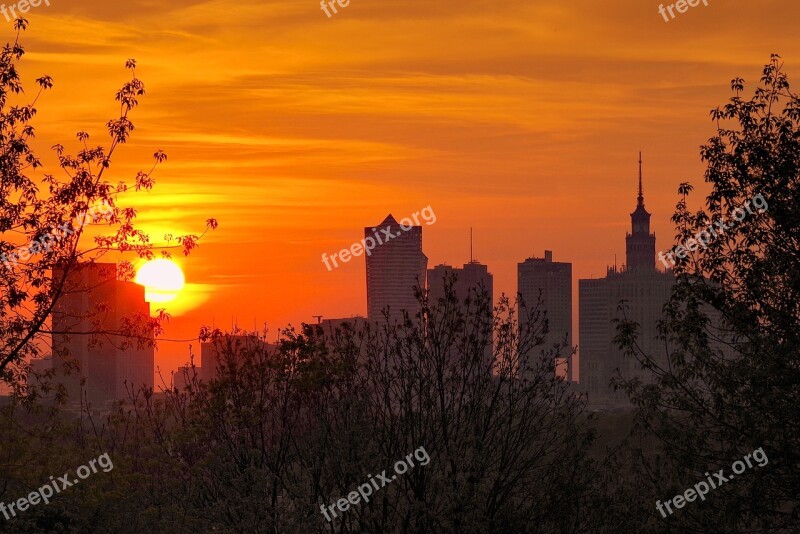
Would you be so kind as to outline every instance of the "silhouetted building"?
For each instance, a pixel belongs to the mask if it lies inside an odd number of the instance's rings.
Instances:
[[[202,367],[195,366],[193,369],[191,365],[185,365],[180,367],[173,373],[172,380],[172,387],[180,392],[184,391],[189,383],[196,378],[200,378],[202,375]]]
[[[412,316],[419,311],[419,303],[414,294],[414,286],[425,288],[426,281],[427,258],[422,250],[422,226],[413,226],[402,228],[390,214],[379,226],[365,228],[365,240],[371,239],[377,243],[366,257],[366,268],[368,320],[384,322],[384,308],[389,307],[389,321],[402,320],[402,310],[406,310]],[[393,237],[389,238],[387,233],[391,233]]]
[[[470,322],[465,326],[470,330],[479,325],[474,321],[479,321],[487,327],[491,328],[494,301],[493,292],[493,276],[488,270],[488,266],[472,260],[461,268],[457,268],[442,264],[436,266],[427,272],[429,307],[433,308],[438,306],[439,299],[444,298],[446,283],[452,283],[453,293],[461,305],[461,310]],[[493,361],[493,339],[490,338],[484,353],[485,363],[490,366]],[[478,309],[478,296],[487,299],[480,304],[489,308]],[[461,356],[458,351],[453,350],[452,358],[457,358]],[[471,302],[468,313],[466,302],[469,297]]]
[[[591,405],[624,406],[629,404],[623,391],[613,391],[608,385],[618,370],[624,378],[639,377],[647,381],[647,375],[642,373],[637,359],[625,356],[613,341],[617,331],[613,320],[624,318],[618,308],[621,300],[626,300],[627,318],[640,324],[638,343],[642,350],[658,359],[667,360],[664,345],[657,340],[657,324],[662,315],[662,308],[669,299],[676,279],[671,272],[661,272],[656,269],[655,234],[650,232],[650,214],[645,210],[642,186],[641,157],[640,153],[639,168],[639,190],[636,209],[631,215],[632,232],[626,235],[626,263],[620,271],[615,267],[608,269],[606,278],[579,280],[579,321],[580,389],[588,394],[589,401]]]
[[[429,300],[432,304],[445,296],[445,284],[448,279],[454,280],[453,289],[455,296],[463,303],[468,297],[475,298],[475,292],[480,292],[482,288],[487,294],[489,302],[493,304],[493,275],[488,272],[488,267],[476,261],[464,264],[462,269],[442,264],[436,266],[432,269],[428,269],[427,274]]]
[[[572,380],[572,263],[553,262],[552,251],[546,250],[544,258],[531,257],[518,264],[518,291],[525,304],[525,308],[519,311],[520,324],[525,324],[530,314],[535,312],[539,304],[538,313],[544,313],[548,321],[549,329],[542,345],[534,348],[526,355],[528,358],[541,356],[543,351],[558,349],[555,355],[558,374],[567,380]],[[562,347],[565,340],[567,345]],[[538,303],[541,295],[541,304]]]
[[[59,370],[59,381],[66,386],[70,402],[79,402],[81,398],[81,378],[85,379],[84,391],[89,402],[96,405],[129,398],[129,389],[152,388],[154,379],[154,357],[153,334],[146,326],[150,318],[150,305],[145,300],[145,287],[134,283],[117,280],[116,263],[94,263],[72,267],[65,279],[63,296],[55,303],[52,316],[53,326],[53,356],[61,370],[65,359],[77,360],[80,371],[65,375]],[[56,282],[63,277],[62,269],[53,269],[53,277]],[[136,326],[136,337],[129,336],[131,324]]]
[[[48,372],[54,369],[54,361],[51,355],[43,358],[34,358],[29,361],[30,371],[27,377],[26,381],[28,385],[41,387],[49,385],[53,380],[47,376]]]
[[[31,359],[29,363],[32,371],[38,374],[44,373],[54,368],[52,356],[48,356],[41,358]]]

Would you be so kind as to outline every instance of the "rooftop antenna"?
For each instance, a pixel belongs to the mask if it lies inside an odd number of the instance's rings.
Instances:
[[[312,317],[316,318],[317,320],[317,324],[321,324],[321,321],[323,316],[321,315],[313,315]]]
[[[473,229],[474,228],[470,227],[470,263],[474,262],[473,249]]]

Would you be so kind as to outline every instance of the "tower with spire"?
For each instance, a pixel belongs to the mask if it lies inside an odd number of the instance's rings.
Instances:
[[[590,405],[616,407],[630,405],[625,393],[608,387],[613,377],[621,375],[625,378],[638,378],[647,383],[652,376],[643,372],[637,360],[628,356],[615,341],[618,332],[615,320],[624,318],[639,324],[639,344],[642,351],[655,357],[661,364],[667,360],[664,345],[658,341],[658,320],[661,316],[664,304],[669,301],[676,280],[672,271],[663,272],[656,268],[656,237],[650,230],[651,215],[645,208],[643,188],[642,157],[640,151],[637,205],[631,215],[631,232],[626,234],[626,269],[609,269],[605,278],[579,279],[579,335],[581,343],[579,357],[581,391],[587,392]],[[618,309],[621,301],[625,302],[624,314]]]
[[[631,214],[631,232],[626,235],[626,265],[628,271],[655,271],[655,259],[656,253],[655,248],[656,238],[655,234],[650,232],[650,221],[651,215],[645,208],[643,190],[642,165],[642,155],[639,151],[639,185],[636,209]]]

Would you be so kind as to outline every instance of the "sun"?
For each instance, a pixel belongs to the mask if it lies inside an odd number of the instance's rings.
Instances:
[[[136,283],[145,286],[145,298],[148,302],[155,303],[160,303],[169,302],[175,299],[183,288],[185,284],[185,278],[183,273],[179,266],[172,261],[167,259],[157,259],[146,262],[138,271],[135,280]]]

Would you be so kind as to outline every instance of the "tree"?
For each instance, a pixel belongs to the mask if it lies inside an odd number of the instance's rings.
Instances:
[[[431,303],[420,293],[420,313],[399,323],[349,325],[330,333],[315,325],[304,325],[302,332],[282,331],[277,345],[267,345],[265,336],[233,337],[206,330],[206,337],[218,346],[219,360],[214,379],[199,380],[188,370],[188,387],[169,392],[163,400],[147,396],[134,406],[135,414],[118,414],[103,438],[114,457],[145,459],[134,463],[131,475],[142,480],[136,491],[142,510],[127,525],[144,517],[187,517],[208,529],[229,529],[259,532],[581,532],[593,529],[592,499],[599,493],[597,466],[586,454],[594,438],[582,405],[556,375],[553,358],[519,358],[541,343],[546,330],[543,315],[534,309],[519,326],[514,307],[504,298],[494,310],[485,295],[476,292],[466,304],[457,301],[450,287],[441,302]],[[415,465],[347,511],[323,512],[383,472],[391,479],[396,463],[413,454]]]
[[[694,502],[665,519],[653,509],[653,518],[689,531],[722,532],[796,528],[800,520],[800,416],[796,403],[800,395],[800,193],[800,97],[792,92],[778,55],[771,56],[751,99],[742,97],[745,85],[741,77],[732,81],[733,96],[726,105],[711,112],[718,133],[702,147],[701,156],[706,165],[705,180],[713,186],[704,207],[693,213],[688,206],[691,184],[681,184],[676,212],[677,242],[695,251],[678,255],[675,272],[679,280],[659,328],[669,358],[664,366],[637,346],[637,324],[620,323],[618,342],[654,376],[653,384],[621,383],[637,407],[639,432],[657,437],[662,455],[640,455],[640,478],[651,486],[654,500],[666,500],[722,468],[730,475],[732,463],[761,447],[768,458],[767,466],[753,467],[712,492],[703,502]]]
[[[136,75],[134,59],[125,62],[132,78],[122,86],[115,97],[120,107],[119,116],[106,123],[110,140],[107,146],[90,146],[87,132],[77,132],[80,149],[72,156],[61,144],[54,146],[62,176],[47,172],[31,147],[35,134],[33,122],[37,112],[36,104],[43,92],[53,86],[53,80],[47,76],[37,79],[38,92],[27,104],[18,69],[24,50],[18,39],[27,26],[27,20],[17,19],[14,24],[17,34],[13,44],[6,44],[0,55],[0,382],[12,386],[17,394],[23,396],[33,392],[26,380],[29,368],[26,362],[46,353],[52,333],[48,321],[58,300],[70,289],[66,285],[71,272],[94,263],[107,254],[133,254],[141,258],[153,258],[155,248],[148,235],[135,227],[136,210],[120,206],[122,195],[130,190],[150,190],[154,185],[153,173],[167,157],[161,150],[154,154],[155,162],[148,171],[140,171],[131,183],[110,176],[112,158],[122,144],[129,140],[134,128],[129,116],[145,92],[144,84]],[[138,343],[153,343],[153,335],[159,335],[168,316],[161,311],[155,318],[133,318],[118,329],[88,333],[111,342],[121,339]],[[176,238],[176,244],[163,248],[162,254],[169,256],[169,248],[182,247],[184,254],[189,254],[201,236],[187,235]],[[133,275],[132,263],[122,260],[117,276],[128,281]],[[86,229],[90,226],[103,232],[89,240]],[[216,220],[208,219],[207,228],[216,228]]]

